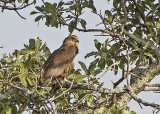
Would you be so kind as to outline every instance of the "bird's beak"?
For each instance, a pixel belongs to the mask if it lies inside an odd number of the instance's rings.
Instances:
[[[78,39],[74,39],[74,41],[79,43],[79,40]]]

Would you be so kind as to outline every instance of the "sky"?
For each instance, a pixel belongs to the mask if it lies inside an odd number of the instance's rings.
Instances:
[[[8,54],[11,53],[16,49],[20,50],[21,48],[22,50],[24,44],[28,44],[30,38],[34,38],[35,40],[38,36],[41,40],[42,39],[43,44],[45,41],[52,53],[55,49],[59,48],[62,43],[63,40],[69,35],[68,28],[66,27],[62,27],[61,29],[57,28],[47,27],[44,23],[44,21],[40,21],[39,23],[35,23],[34,20],[36,16],[37,15],[30,15],[30,11],[35,11],[34,5],[29,7],[18,12],[26,18],[26,20],[20,18],[14,11],[10,11],[4,10],[4,13],[0,12],[0,47],[3,46],[3,48],[0,48],[0,56],[1,58],[4,53]],[[79,46],[79,53],[76,57],[74,61],[75,65],[75,69],[80,68],[78,61],[82,61],[88,65],[90,62],[94,60],[94,58],[92,58],[84,59],[84,56],[88,53],[94,50],[95,50],[94,43],[94,39],[98,39],[101,42],[105,41],[107,37],[96,37],[93,35],[100,35],[100,33],[86,33],[75,31],[74,30],[73,34],[78,36],[80,41]],[[96,15],[89,13],[91,11],[86,10],[86,14],[82,15],[82,18],[86,19],[88,23],[87,24],[87,28],[95,28],[96,26],[95,25],[101,20]],[[148,107],[146,107],[142,105],[143,109],[141,109],[139,105],[136,101],[132,100],[128,105],[130,108],[130,110],[133,110],[137,112],[137,114],[143,114],[141,113],[150,114],[152,113],[152,108]],[[114,76],[112,72],[108,72],[101,80],[106,88],[112,88],[112,82],[110,81],[115,81],[119,79],[121,77],[117,76]],[[160,94],[153,94],[153,92],[142,92],[142,93],[138,95],[141,99],[142,98],[147,101],[154,101],[155,103],[159,103],[160,101]],[[102,11],[102,12],[107,9],[109,11],[112,7],[112,0],[108,4],[107,0],[94,0],[96,6],[99,12]],[[155,82],[160,78],[156,78],[156,79],[151,82]],[[39,1],[36,5],[36,6],[41,4]],[[57,1],[59,0],[54,0]]]

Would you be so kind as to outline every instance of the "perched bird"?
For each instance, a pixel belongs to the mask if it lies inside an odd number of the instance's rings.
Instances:
[[[62,46],[58,49],[53,52],[49,57],[42,67],[40,78],[39,85],[42,86],[48,86],[46,85],[50,84],[51,80],[56,78],[60,83],[62,83],[67,80],[69,74],[71,69],[73,69],[74,65],[73,61],[75,57],[78,53],[78,45],[79,41],[77,36],[75,35],[71,35],[64,39]]]

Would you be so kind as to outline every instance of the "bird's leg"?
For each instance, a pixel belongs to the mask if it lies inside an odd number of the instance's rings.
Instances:
[[[56,78],[56,80],[62,89],[62,85],[63,85],[61,81]]]
[[[72,83],[70,81],[65,78],[64,77],[64,82],[63,83],[67,82],[68,83]]]

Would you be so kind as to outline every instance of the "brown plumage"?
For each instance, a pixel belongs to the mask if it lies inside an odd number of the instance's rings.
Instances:
[[[53,79],[57,78],[60,82],[61,83],[65,81],[68,77],[70,71],[74,66],[74,65],[73,61],[75,57],[78,53],[78,41],[79,43],[78,37],[74,35],[70,35],[64,40],[62,46],[58,49],[53,52],[49,57],[42,67],[40,79],[40,81],[39,85],[42,86],[47,86],[51,81]]]

